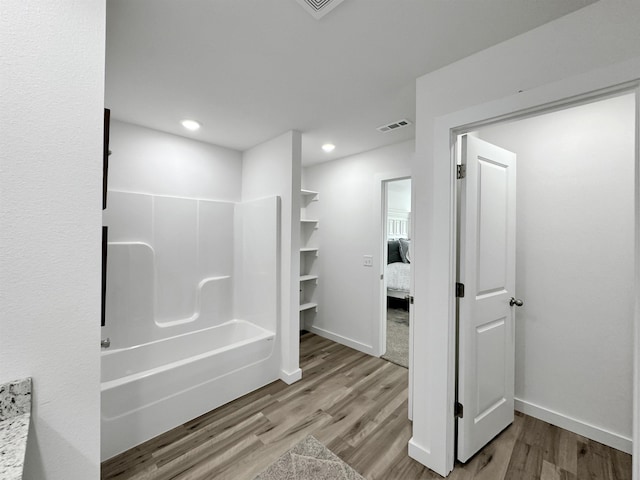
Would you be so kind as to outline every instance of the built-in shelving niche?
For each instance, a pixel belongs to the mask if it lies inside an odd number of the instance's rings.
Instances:
[[[300,276],[299,283],[300,297],[299,301],[300,319],[300,330],[305,329],[305,326],[312,323],[319,308],[317,300],[316,289],[318,285],[319,277],[317,273],[317,261],[320,250],[318,246],[318,239],[317,235],[320,221],[313,215],[313,202],[319,201],[319,193],[315,191],[302,189],[301,191],[300,234],[301,245],[300,252]]]

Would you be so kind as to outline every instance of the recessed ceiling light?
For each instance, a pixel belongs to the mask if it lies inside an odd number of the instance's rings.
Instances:
[[[186,119],[181,122],[184,128],[185,128],[191,131],[195,131],[199,129],[200,125],[197,121]]]
[[[335,149],[335,145],[329,143],[322,145],[322,147],[321,147],[326,153],[330,153],[331,152]]]

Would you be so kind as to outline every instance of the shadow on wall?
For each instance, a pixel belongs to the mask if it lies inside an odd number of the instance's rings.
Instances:
[[[74,472],[70,473],[69,478],[91,478],[96,469],[94,460],[87,458],[80,449],[76,448],[63,437],[41,417],[37,413],[35,405],[29,430],[23,478],[28,479],[47,479],[47,474],[43,458],[50,454],[42,449],[55,445],[55,459],[47,459],[46,464],[58,463],[63,464],[67,463],[66,458],[73,459]],[[64,471],[63,467],[58,471]]]

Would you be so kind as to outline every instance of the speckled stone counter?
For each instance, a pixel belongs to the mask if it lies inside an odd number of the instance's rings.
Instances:
[[[30,419],[31,401],[31,378],[20,380],[0,385],[0,480],[20,480],[22,476]]]

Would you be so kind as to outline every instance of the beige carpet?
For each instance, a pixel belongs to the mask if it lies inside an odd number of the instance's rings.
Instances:
[[[311,435],[307,437],[284,454],[263,472],[253,480],[366,480]]]
[[[398,365],[408,368],[409,346],[409,313],[405,310],[393,308],[388,308],[387,313],[387,342],[386,351],[382,358]]]

